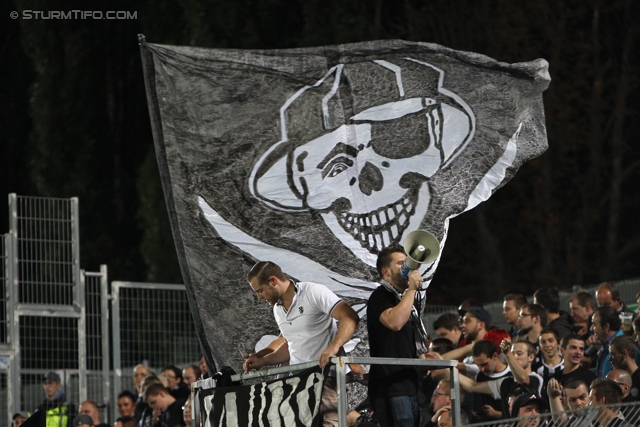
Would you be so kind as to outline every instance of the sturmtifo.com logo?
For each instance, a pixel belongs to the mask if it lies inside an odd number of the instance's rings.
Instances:
[[[97,11],[81,10],[59,11],[25,10],[20,13],[16,11],[10,12],[10,17],[13,19],[21,18],[27,20],[35,19],[50,20],[74,20],[78,19],[83,20],[87,19],[102,20],[133,20],[137,19],[137,11]]]

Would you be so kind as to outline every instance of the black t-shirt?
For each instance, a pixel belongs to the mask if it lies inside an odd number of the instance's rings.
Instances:
[[[489,405],[499,412],[503,411],[502,399],[495,399],[492,395],[480,393],[473,393],[474,413],[472,423],[490,421],[493,419],[484,416],[483,407],[485,405]],[[479,383],[513,376],[509,369],[505,369],[502,373],[496,373],[491,376],[486,375],[482,372],[478,373],[475,381]]]
[[[164,427],[185,426],[186,424],[184,421],[182,407],[185,403],[187,399],[177,399],[172,404],[168,406],[167,410],[163,412],[160,418],[160,425]]]
[[[580,379],[586,382],[588,388],[593,380],[597,378],[595,374],[591,370],[584,368],[581,366],[575,370],[570,373],[565,375],[561,371],[555,375],[555,379],[563,386],[571,379],[576,378]]]
[[[517,382],[513,376],[509,376],[503,380],[500,385],[500,392],[502,407],[503,418],[506,419],[511,418],[509,411],[509,406],[508,402],[509,396],[515,389],[523,386]],[[533,374],[529,374],[529,383],[526,387],[538,396],[541,387],[541,381],[539,375],[531,373]]]
[[[414,336],[414,328],[410,319],[398,332],[393,331],[382,324],[379,319],[382,312],[397,305],[399,301],[397,296],[383,286],[380,286],[374,290],[369,299],[367,307],[367,327],[369,339],[371,357],[402,358],[417,358]],[[369,376],[369,396],[373,398],[384,398],[402,396],[415,396],[418,388],[418,373],[416,368],[408,366],[371,365]]]
[[[182,382],[180,382],[178,386],[178,388],[172,389],[170,390],[170,394],[176,399],[181,399],[185,398],[185,399],[189,397],[191,392],[189,387],[186,383]]]
[[[640,368],[638,368],[631,376],[632,381],[632,385],[630,391],[630,396],[633,396],[636,401],[640,401]]]

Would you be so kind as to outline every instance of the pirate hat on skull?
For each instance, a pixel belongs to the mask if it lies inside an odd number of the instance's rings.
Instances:
[[[314,189],[300,173],[299,157],[304,154],[294,153],[310,141],[317,140],[337,131],[341,133],[342,145],[336,145],[336,150],[355,151],[364,145],[371,146],[375,152],[390,159],[408,158],[427,151],[438,162],[424,163],[422,174],[427,178],[450,163],[470,141],[475,131],[475,118],[470,108],[459,96],[443,87],[444,72],[430,64],[410,58],[399,58],[388,60],[370,60],[335,65],[313,85],[305,86],[292,95],[280,109],[281,140],[269,148],[256,163],[251,173],[250,188],[253,195],[274,209],[293,212],[314,209],[306,200]],[[357,130],[349,125],[370,124],[370,141],[363,141]],[[281,184],[286,178],[286,185]]]

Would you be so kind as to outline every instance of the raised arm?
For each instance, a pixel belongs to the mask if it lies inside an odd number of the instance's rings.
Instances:
[[[556,379],[552,378],[549,382],[547,386],[547,391],[549,398],[549,402],[553,420],[555,424],[559,427],[563,427],[567,425],[568,420],[568,416],[562,403],[561,397],[562,393],[562,387]]]
[[[502,351],[505,356],[506,360],[516,382],[520,384],[528,386],[530,383],[530,378],[525,370],[517,361],[511,350],[512,348],[512,344],[510,339],[503,339],[500,345]]]
[[[442,355],[442,359],[454,360],[458,360],[463,358],[471,354],[473,346],[473,342],[462,347],[457,348]]]
[[[472,380],[466,376],[462,375],[459,376],[460,384],[466,392],[469,392],[487,394],[492,395],[493,393],[489,386],[489,382],[477,382]]]
[[[389,308],[381,313],[379,319],[382,324],[389,329],[396,332],[402,329],[409,319],[411,314],[414,303],[416,291],[420,288],[422,282],[422,278],[418,270],[413,270],[409,275],[408,288],[404,293],[400,301],[396,306]]]

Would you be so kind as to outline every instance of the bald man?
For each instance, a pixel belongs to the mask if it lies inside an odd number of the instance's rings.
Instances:
[[[614,369],[607,374],[606,378],[610,379],[617,383],[620,387],[622,391],[623,395],[622,400],[624,402],[633,402],[636,400],[630,394],[631,385],[632,385],[631,377],[628,372],[622,369]]]

